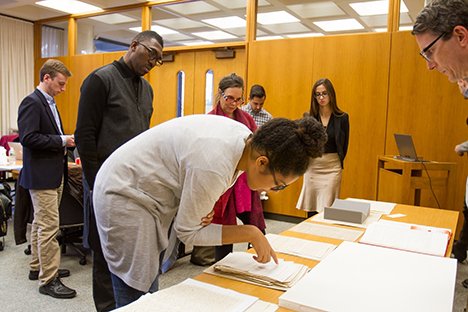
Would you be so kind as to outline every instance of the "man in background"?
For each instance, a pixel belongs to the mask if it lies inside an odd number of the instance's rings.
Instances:
[[[59,229],[59,208],[62,196],[64,181],[67,181],[67,165],[66,148],[75,146],[73,135],[65,135],[60,116],[55,103],[54,97],[65,90],[68,79],[72,75],[65,65],[57,60],[51,59],[46,61],[40,70],[40,83],[34,92],[26,97],[19,106],[18,115],[18,124],[19,138],[23,148],[23,166],[19,183],[24,188],[29,190],[34,211],[34,218],[31,229],[31,256],[29,280],[39,280],[39,293],[58,298],[72,298],[76,296],[76,291],[66,286],[61,282],[60,278],[70,276],[69,270],[59,270],[61,255],[59,244],[56,239]]]
[[[84,210],[84,227],[83,242],[85,246],[92,249],[93,263],[93,297],[97,311],[108,311],[116,308],[111,277],[106,261],[103,255],[97,230],[92,203],[92,192],[96,175],[100,167],[113,151],[126,142],[149,128],[153,109],[153,90],[148,81],[143,78],[153,67],[162,65],[163,43],[162,37],[154,31],[143,31],[133,39],[127,52],[119,61],[115,61],[92,72],[84,81],[81,87],[81,91],[75,135],[83,170]]]
[[[266,94],[264,88],[260,85],[256,84],[251,87],[249,98],[248,97],[249,103],[239,108],[250,114],[253,118],[258,128],[269,120],[273,118],[271,114],[266,111],[263,107],[266,98]]]

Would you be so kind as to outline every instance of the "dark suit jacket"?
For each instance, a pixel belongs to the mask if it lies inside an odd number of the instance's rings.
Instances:
[[[340,158],[342,169],[343,167],[343,162],[346,156],[348,147],[349,139],[349,117],[347,113],[344,112],[342,116],[338,117],[332,114],[331,117],[334,123],[335,140],[337,147],[337,151]]]
[[[59,187],[63,176],[65,182],[67,179],[67,164],[65,150],[62,146],[62,140],[60,135],[60,131],[55,120],[52,112],[44,96],[37,88],[33,93],[27,96],[22,102],[19,107],[18,116],[18,126],[20,142],[23,146],[23,167],[20,181],[20,185],[27,189],[53,189]],[[60,125],[63,134],[63,127],[60,119]]]

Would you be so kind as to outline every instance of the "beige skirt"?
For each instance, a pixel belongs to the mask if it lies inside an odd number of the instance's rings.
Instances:
[[[328,153],[330,154],[325,154],[320,158],[311,159],[308,169],[304,175],[302,190],[296,207],[301,210],[322,212],[325,206],[331,206],[336,198],[339,198],[342,173],[341,163],[337,153]]]

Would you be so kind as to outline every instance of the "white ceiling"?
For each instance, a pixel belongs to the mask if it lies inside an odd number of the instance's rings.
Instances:
[[[367,0],[258,0],[259,5],[258,14],[285,11],[297,20],[289,23],[258,24],[257,33],[258,40],[274,37],[283,38],[302,36],[373,32],[378,28],[385,29],[387,24],[387,15],[360,16],[351,8],[350,3],[363,2]],[[232,28],[232,24],[213,26],[206,22],[207,19],[226,17],[237,17],[237,20],[245,20],[246,8],[246,0],[204,0],[153,7],[152,12],[153,25],[162,26],[173,33],[165,33],[161,30],[157,30],[164,38],[165,46],[189,45],[191,41],[207,41],[206,35],[229,35],[228,39],[214,39],[208,41],[212,43],[241,41],[245,41],[245,25]],[[141,9],[111,14],[95,18],[78,19],[78,31],[80,35],[80,25],[90,25],[82,28],[92,29],[94,36],[125,43],[129,43],[137,32],[128,28],[141,26]],[[68,15],[67,13],[54,10],[35,4],[36,0],[0,0],[0,14],[6,15],[32,21]],[[324,31],[313,22],[334,21],[343,19],[354,19],[362,25],[362,29],[349,31]],[[424,5],[424,0],[403,0],[409,12],[401,15],[401,26],[411,26],[416,16]],[[145,3],[145,0],[80,0],[104,9],[138,3]],[[60,22],[48,23],[52,26],[67,29],[68,22]],[[258,22],[262,21],[259,15]],[[126,17],[126,21],[121,20]]]

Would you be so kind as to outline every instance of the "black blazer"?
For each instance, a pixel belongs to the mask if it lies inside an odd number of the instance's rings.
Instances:
[[[349,139],[349,117],[347,113],[342,113],[344,114],[339,117],[332,114],[331,117],[334,123],[335,140],[337,147],[337,151],[340,158],[341,163],[341,167],[344,168],[343,163],[346,156],[348,147]]]
[[[21,177],[19,182],[21,186],[27,189],[53,189],[59,187],[63,176],[65,182],[67,179],[67,165],[65,149],[62,145],[62,139],[60,135],[60,131],[55,120],[52,112],[44,96],[37,88],[33,93],[29,95],[21,102],[18,112],[18,123],[19,137],[20,141],[23,146],[23,167]],[[63,134],[63,126],[60,118],[60,125]]]

